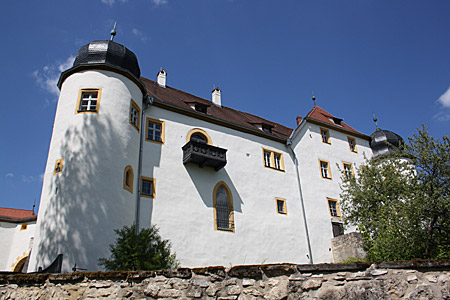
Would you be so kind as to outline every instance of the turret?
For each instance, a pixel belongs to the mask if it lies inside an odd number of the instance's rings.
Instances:
[[[57,106],[50,147],[45,171],[36,234],[28,271],[37,271],[39,267],[46,268],[59,254],[63,254],[62,272],[71,271],[75,264],[80,268],[91,270],[98,270],[98,258],[110,256],[108,247],[114,240],[114,229],[134,223],[137,189],[140,134],[144,122],[141,118],[145,89],[140,80],[140,68],[135,54],[124,46],[110,40],[92,42],[80,48],[72,67],[61,74],[58,85],[61,90]]]

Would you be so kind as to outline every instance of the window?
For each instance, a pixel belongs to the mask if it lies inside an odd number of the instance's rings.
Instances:
[[[329,179],[331,179],[331,173],[330,169],[329,164],[328,162],[323,160],[319,160],[321,174],[322,178]]]
[[[99,112],[99,108],[101,96],[101,89],[80,89],[79,94],[77,105],[77,109],[76,113],[97,113]]]
[[[267,125],[263,124],[262,125],[262,130],[267,133],[271,134],[272,132],[272,126]]]
[[[215,187],[213,193],[214,219],[215,230],[227,231],[234,232],[235,230],[234,222],[234,218],[233,201],[231,192],[227,185],[223,182],[219,182]]]
[[[197,103],[194,105],[194,109],[199,112],[206,114],[207,112],[207,108],[208,108],[207,106],[202,104]]]
[[[346,162],[343,163],[344,173],[347,179],[353,177],[353,168],[351,163],[344,163]]]
[[[22,224],[20,230],[20,231],[27,230],[27,224],[25,223],[26,224]]]
[[[147,125],[146,140],[152,142],[160,143],[163,144],[164,142],[164,122],[158,120],[147,118]]]
[[[203,143],[210,145],[213,145],[211,137],[203,130],[198,128],[196,128],[189,131],[189,133],[187,135],[186,142],[193,141]]]
[[[340,236],[344,234],[344,231],[343,224],[338,222],[332,222],[332,226],[333,234],[334,237]]]
[[[142,176],[141,179],[141,196],[149,198],[155,198],[155,187],[156,179]]]
[[[139,133],[140,127],[140,109],[138,105],[132,100],[131,99],[130,110],[130,115],[129,120],[130,124],[134,126],[138,131]]]
[[[284,171],[284,163],[282,153],[275,152],[271,150],[268,150],[263,148],[263,153],[264,165],[265,167],[275,169],[280,171]]]
[[[276,204],[277,212],[278,214],[282,214],[286,215],[287,213],[286,204],[286,200],[281,198],[276,198]]]
[[[133,193],[134,174],[133,171],[132,167],[129,165],[125,167],[124,172],[123,184],[123,188],[131,193]]]
[[[56,160],[53,174],[55,175],[63,173],[62,172],[64,161],[64,159],[59,159],[57,160]]]
[[[324,143],[331,144],[330,142],[330,138],[329,131],[326,129],[320,128],[320,130],[323,144]]]
[[[356,142],[354,138],[348,137],[348,141],[349,147],[351,151],[357,153],[357,151]]]
[[[334,199],[329,198],[327,199],[328,201],[329,211],[331,216],[334,217],[340,218],[341,216],[339,207],[338,202],[338,201]]]

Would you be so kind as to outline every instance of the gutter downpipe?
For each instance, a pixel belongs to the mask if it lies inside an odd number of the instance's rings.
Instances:
[[[135,218],[136,234],[139,234],[140,230],[140,198],[142,169],[143,151],[143,145],[145,117],[145,112],[153,103],[153,98],[147,95],[143,95],[143,106],[141,114],[140,134],[139,153],[137,176],[138,181],[137,182],[136,202],[135,213]]]
[[[291,151],[296,169],[297,180],[299,189],[299,193],[302,211],[303,217],[306,236],[309,255],[309,258],[310,264],[313,264],[312,248],[311,247],[309,233],[305,210],[303,197],[300,177],[298,160],[294,151],[292,148],[292,138],[295,131],[291,134],[291,135],[286,141],[286,147]]]

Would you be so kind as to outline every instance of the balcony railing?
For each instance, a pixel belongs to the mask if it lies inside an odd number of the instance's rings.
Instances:
[[[213,168],[217,171],[224,167],[227,163],[226,159],[226,155],[227,149],[220,148],[199,142],[194,141],[190,141],[182,147],[183,153],[183,164],[192,163],[198,164],[201,167],[207,166]]]

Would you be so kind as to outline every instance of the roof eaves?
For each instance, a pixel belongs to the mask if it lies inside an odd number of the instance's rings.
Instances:
[[[370,141],[370,136],[368,136],[359,132],[354,130],[348,129],[342,126],[338,126],[330,123],[321,121],[310,117],[305,117],[303,120],[306,122],[310,122],[317,125],[326,127],[349,134],[359,137],[366,140]]]
[[[37,215],[33,215],[35,216],[31,216],[22,218],[13,218],[4,216],[0,216],[0,220],[1,222],[14,223],[23,223],[27,222],[36,221],[37,219]]]
[[[162,101],[157,98],[154,98],[153,105],[173,111],[179,113],[199,119],[215,124],[223,126],[243,132],[266,138],[278,142],[285,143],[286,139],[281,137],[266,133],[256,128],[254,129],[233,123],[216,117],[195,111],[190,109],[186,109],[182,107]]]

